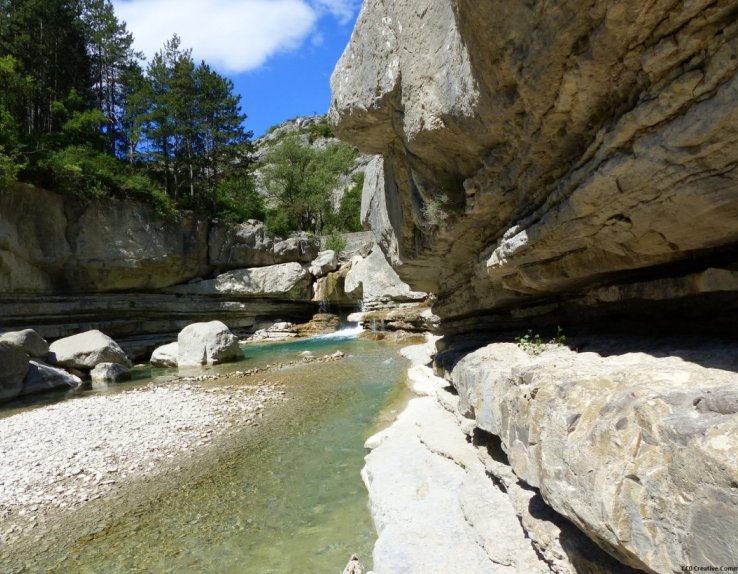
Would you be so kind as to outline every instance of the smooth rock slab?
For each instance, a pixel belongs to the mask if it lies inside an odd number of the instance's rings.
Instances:
[[[178,348],[177,363],[179,367],[188,366],[211,365],[236,360],[243,357],[237,337],[233,335],[225,324],[219,321],[212,321],[204,323],[195,323],[187,326],[178,334]]]
[[[479,574],[524,572],[528,573],[549,572],[545,564],[538,560],[520,525],[512,507],[503,492],[497,489],[488,477],[472,446],[466,440],[454,416],[442,408],[435,397],[423,397],[412,400],[393,426],[370,440],[375,449],[367,457],[362,476],[367,486],[378,538],[374,551],[374,571],[378,574],[412,573],[445,574],[452,572]]]
[[[89,370],[101,363],[118,363],[129,368],[131,364],[122,348],[111,338],[98,330],[93,330],[57,340],[50,345],[50,351],[53,355],[53,360],[56,364],[73,369]]]
[[[46,364],[38,361],[30,360],[28,371],[23,382],[23,387],[20,395],[22,396],[57,390],[72,389],[76,388],[82,384],[82,380],[77,376],[66,371]]]

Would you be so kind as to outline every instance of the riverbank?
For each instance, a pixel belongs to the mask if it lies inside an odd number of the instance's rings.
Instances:
[[[285,400],[285,392],[278,383],[262,381],[248,384],[207,387],[194,384],[155,384],[114,394],[92,396],[70,400],[0,418],[0,516],[0,560],[9,562],[15,543],[24,538],[41,539],[47,528],[59,519],[96,500],[112,498],[134,481],[150,480],[170,470],[180,470],[190,464],[194,453],[206,449],[236,426],[257,425],[265,410]]]
[[[434,376],[429,366],[431,343],[404,348],[402,354],[411,361],[407,382],[418,397],[413,398],[391,426],[370,438],[365,445],[373,451],[367,456],[362,476],[369,492],[370,505],[378,537],[373,553],[375,574],[402,572],[487,574],[491,572],[519,572],[542,573],[551,571],[539,559],[526,536],[506,495],[488,476],[474,445],[469,442],[454,412],[458,398],[446,390],[446,381]]]
[[[27,419],[25,425],[13,426],[12,436],[64,437],[65,449],[49,448],[25,465],[16,464],[12,475],[26,475],[24,489],[38,468],[46,478],[36,493],[57,497],[68,505],[28,505],[23,516],[14,505],[11,523],[2,518],[2,535],[15,524],[19,526],[0,542],[0,572],[150,573],[180,571],[213,572],[236,571],[251,574],[280,574],[287,571],[340,572],[355,552],[369,568],[374,535],[366,492],[360,477],[366,437],[377,430],[387,412],[397,408],[407,391],[401,381],[407,368],[396,345],[350,338],[315,338],[280,344],[246,346],[244,362],[220,365],[197,373],[155,372],[154,386],[144,381],[112,385],[107,391],[85,390],[79,398],[66,399],[52,407],[45,404],[0,412],[0,436],[10,436],[8,421]],[[75,450],[99,457],[102,476],[61,472],[59,486],[85,491],[90,500],[59,496],[48,483],[58,476],[48,468],[63,469]],[[250,411],[238,391],[273,385],[277,397],[267,397],[261,410]],[[167,418],[180,420],[181,410],[189,423],[170,436]],[[135,458],[122,463],[105,456],[116,452],[115,445]],[[189,445],[177,442],[166,452],[162,446],[186,432]],[[7,458],[8,443],[2,442],[2,457]],[[26,450],[22,441],[9,452]],[[156,448],[158,460],[146,449]],[[145,414],[153,408],[161,417]],[[107,405],[121,418],[110,415]],[[88,409],[90,421],[82,423]],[[119,472],[106,472],[110,465]],[[75,459],[74,471],[82,465]]]

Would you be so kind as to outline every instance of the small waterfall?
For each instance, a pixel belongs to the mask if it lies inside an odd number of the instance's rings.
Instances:
[[[323,314],[328,313],[330,308],[330,304],[328,300],[327,299],[323,299],[319,301],[318,313]]]
[[[381,319],[381,328],[380,332],[383,333],[385,333],[385,320],[383,319]]]
[[[374,334],[376,334],[377,330],[376,325],[376,319],[371,319],[371,332]]]
[[[357,300],[356,303],[356,312],[364,312],[365,309],[363,300]]]

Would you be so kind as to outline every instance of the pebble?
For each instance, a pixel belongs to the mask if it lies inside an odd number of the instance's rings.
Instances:
[[[124,488],[126,478],[152,477],[165,471],[186,452],[195,452],[212,444],[216,437],[239,425],[249,424],[244,419],[271,404],[285,400],[285,391],[277,384],[264,382],[258,385],[237,385],[215,389],[205,389],[195,384],[169,385],[151,385],[117,394],[92,396],[37,408],[0,419],[0,515],[3,528],[0,532],[0,548],[18,539],[41,518],[52,512],[64,512],[105,496],[115,488]]]

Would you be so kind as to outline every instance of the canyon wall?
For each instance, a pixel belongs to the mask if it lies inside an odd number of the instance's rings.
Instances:
[[[320,239],[298,236],[275,242],[266,236],[262,223],[251,221],[236,225],[215,222],[185,212],[172,219],[162,219],[148,206],[131,201],[106,199],[84,201],[36,188],[20,186],[0,193],[0,332],[32,328],[45,337],[53,339],[96,328],[120,340],[131,356],[144,357],[162,340],[168,340],[186,325],[197,321],[224,320],[234,331],[249,331],[259,322],[278,319],[303,322],[315,312],[307,266],[320,252]],[[267,278],[252,289],[228,290],[205,289],[214,279],[248,267]],[[288,276],[284,273],[285,265],[297,266],[299,273]]]
[[[458,392],[458,414],[492,447],[495,482],[504,483],[513,502],[523,492],[540,501],[545,513],[518,504],[520,521],[553,572],[594,571],[556,549],[553,561],[549,542],[569,536],[540,536],[528,526],[547,513],[546,529],[583,534],[620,563],[602,571],[678,572],[695,566],[733,567],[738,508],[735,427],[738,417],[736,405],[735,321],[738,317],[738,40],[738,1],[622,0],[611,1],[523,0],[366,0],[349,44],[333,74],[331,118],[338,136],[368,153],[382,155],[368,165],[361,215],[401,277],[413,288],[434,293],[433,312],[441,318],[436,368]],[[563,324],[569,347],[544,343]]]
[[[351,40],[332,77],[333,100],[330,115],[337,135],[368,153],[383,155],[381,165],[371,165],[366,179],[364,216],[403,279],[416,288],[439,296],[433,311],[442,317],[446,335],[526,324],[533,317],[550,321],[628,312],[636,315],[657,305],[698,318],[697,308],[735,315],[738,196],[735,166],[738,159],[738,2],[660,0],[603,2],[549,1],[367,0]]]

